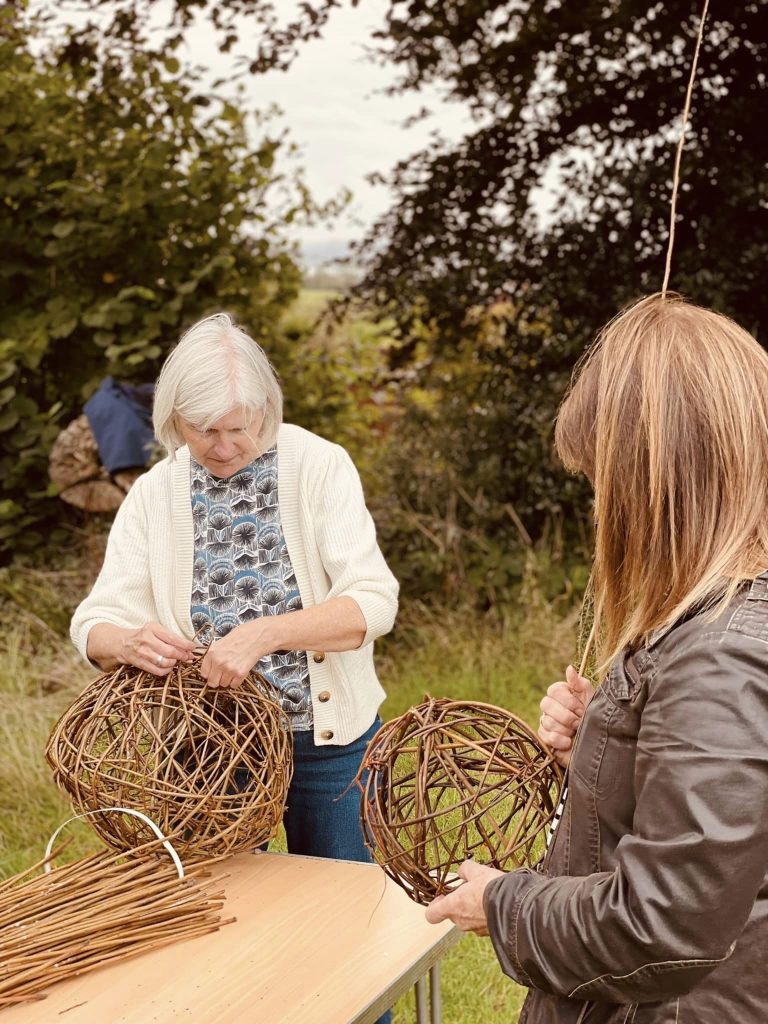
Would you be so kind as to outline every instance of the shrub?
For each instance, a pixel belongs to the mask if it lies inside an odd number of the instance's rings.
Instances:
[[[0,473],[5,491],[0,504],[0,549],[35,547],[57,511],[47,479],[47,454],[60,426],[76,415],[105,374],[136,381],[153,379],[167,351],[188,323],[214,309],[227,308],[241,316],[256,337],[268,343],[281,310],[295,294],[300,277],[280,226],[310,204],[305,191],[278,176],[275,163],[282,141],[266,134],[255,148],[248,141],[245,114],[231,103],[199,94],[194,74],[180,70],[176,59],[161,60],[135,49],[118,60],[72,46],[62,51],[44,41],[35,23],[12,4],[0,11],[0,230],[5,259],[0,274]]]

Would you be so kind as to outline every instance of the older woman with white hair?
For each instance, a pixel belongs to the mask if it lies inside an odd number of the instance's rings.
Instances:
[[[81,654],[104,671],[125,663],[162,677],[193,654],[196,633],[207,630],[211,640],[201,670],[211,686],[237,687],[254,667],[266,675],[279,689],[294,731],[295,767],[285,820],[290,852],[352,860],[369,859],[358,826],[358,792],[348,789],[377,723],[377,712],[384,695],[373,666],[373,640],[392,629],[399,588],[379,549],[356,469],[345,449],[297,426],[283,424],[281,389],[264,351],[223,313],[193,325],[167,359],[157,382],[154,411],[155,433],[168,456],[137,480],[118,512],[110,534],[102,570],[90,594],[76,610],[70,633]]]

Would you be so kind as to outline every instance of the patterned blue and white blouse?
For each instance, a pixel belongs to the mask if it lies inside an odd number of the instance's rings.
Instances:
[[[190,618],[196,631],[212,626],[216,636],[222,637],[241,624],[262,616],[281,614],[302,608],[299,589],[287,549],[281,523],[278,496],[277,448],[273,447],[237,473],[226,479],[217,478],[195,460],[191,458],[191,495],[194,532],[194,560]],[[265,656],[254,666],[281,690],[283,708],[288,713],[295,732],[312,729],[313,721],[306,651],[286,651]]]

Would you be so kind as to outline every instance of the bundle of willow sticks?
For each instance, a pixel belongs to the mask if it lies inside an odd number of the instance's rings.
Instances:
[[[171,863],[145,853],[119,854],[105,851],[35,876],[45,861],[0,884],[0,1009],[10,1005],[44,997],[44,989],[61,980],[184,939],[211,932],[235,919],[221,920],[220,913],[224,897],[222,892],[211,892],[204,880],[208,874],[202,866],[193,867],[182,880]]]

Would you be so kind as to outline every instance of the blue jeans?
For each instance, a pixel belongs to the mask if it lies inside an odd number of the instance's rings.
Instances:
[[[378,717],[369,729],[358,739],[345,746],[315,746],[312,731],[294,732],[294,769],[283,820],[286,832],[288,851],[295,854],[369,863],[372,859],[364,843],[360,823],[360,790],[353,783],[369,741],[381,725]]]
[[[353,783],[369,741],[382,724],[378,716],[372,725],[360,738],[345,746],[315,746],[312,731],[294,732],[294,773],[288,794],[284,820],[289,853],[369,863],[372,859],[363,841],[359,815],[360,791]],[[388,1010],[376,1024],[390,1024],[391,1016]]]

